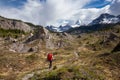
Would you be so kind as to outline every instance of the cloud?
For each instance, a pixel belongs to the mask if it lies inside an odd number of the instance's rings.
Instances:
[[[39,0],[28,0],[26,1],[28,2],[24,3],[25,4],[18,8],[10,7],[8,7],[7,6],[5,7],[6,6],[1,7],[0,8],[1,9],[0,12],[1,15],[6,17],[11,18],[20,19],[27,22],[31,22],[35,24],[39,24],[40,22],[39,23],[40,20],[43,21],[41,17],[40,19],[40,14],[42,11],[42,3],[41,5]],[[42,14],[41,16],[43,16]]]
[[[26,22],[31,22],[35,24],[43,25],[44,26],[51,25],[58,26],[58,22],[57,21],[65,19],[66,20],[76,20],[80,19],[82,22],[82,24],[85,24],[90,23],[90,22],[101,14],[106,12],[106,13],[111,10],[112,12],[112,9],[115,5],[114,6],[115,2],[111,4],[111,8],[110,5],[108,5],[102,8],[84,8],[86,5],[93,1],[93,0],[63,0],[47,0],[43,1],[37,0],[26,0],[28,1],[23,4],[25,5],[21,5],[19,8],[11,7],[7,7],[3,6],[5,7],[0,6],[0,15],[10,18],[13,18],[22,20]],[[115,13],[119,10],[115,11],[113,12]],[[106,1],[110,1],[112,0],[108,0]]]
[[[91,20],[93,20],[99,16],[100,16],[100,14],[104,13],[108,13],[108,10],[109,6],[109,5],[102,8],[93,8],[85,9],[81,9],[79,13],[78,12],[76,17],[77,17],[81,18],[79,19],[83,21],[82,23],[84,24],[88,24],[89,23],[93,21]]]
[[[120,15],[120,0],[113,0],[113,1],[109,9],[111,14],[118,15]]]

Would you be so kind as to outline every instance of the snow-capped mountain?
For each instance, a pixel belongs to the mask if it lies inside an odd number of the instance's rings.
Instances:
[[[75,21],[73,20],[63,20],[59,21],[59,26],[55,26],[51,25],[46,27],[48,30],[56,32],[63,32],[75,27],[79,27],[81,25],[81,21],[79,20]]]
[[[80,27],[81,25],[81,20],[73,21],[75,20],[61,20],[59,21],[58,22],[58,26],[53,26],[53,25],[45,27],[48,29],[48,30],[56,32],[63,32],[68,30],[72,28]],[[120,23],[120,15],[118,16],[111,15],[107,13],[103,13],[105,14],[101,14],[99,17],[94,20],[88,25],[86,26],[92,26],[93,25],[93,26],[97,24],[97,25],[101,24],[99,25],[104,24],[113,24]],[[90,27],[92,28],[94,27]]]
[[[106,14],[102,14],[97,18],[90,23],[90,25],[101,24],[114,24],[120,22],[120,16],[116,16],[105,13]]]
[[[119,23],[120,21],[120,15],[118,15],[117,18],[119,18]]]
[[[61,26],[57,27],[50,25],[52,26],[47,26],[46,29],[47,29],[54,32],[63,32],[68,30],[72,28],[70,25],[64,25],[66,26],[59,25]]]
[[[79,27],[81,24],[81,20],[78,20],[75,22],[76,23],[70,26],[74,27]]]
[[[58,29],[56,29],[58,28],[51,25],[50,26],[46,26],[45,28],[51,31],[56,32],[57,32]]]

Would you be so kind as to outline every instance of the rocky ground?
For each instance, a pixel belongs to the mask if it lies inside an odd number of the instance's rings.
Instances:
[[[3,80],[120,80],[120,75],[119,77],[120,71],[120,42],[120,25],[117,25],[112,28],[86,33],[76,34],[64,33],[60,33],[50,32],[44,28],[42,27],[36,28],[38,29],[33,32],[29,33],[19,36],[21,37],[16,38],[12,37],[1,37],[0,40],[0,79]],[[46,59],[46,56],[48,52],[52,52],[54,56],[53,67],[49,71],[48,67],[48,63],[49,64]]]

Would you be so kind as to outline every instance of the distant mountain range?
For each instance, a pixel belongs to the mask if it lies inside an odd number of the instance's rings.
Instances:
[[[120,22],[120,15],[118,16],[116,16],[105,13],[106,14],[101,14],[99,17],[92,21],[89,25],[104,24],[114,24]]]
[[[63,32],[75,27],[79,27],[81,24],[81,20],[74,21],[72,20],[65,20],[61,21],[61,22],[59,26],[55,26],[51,25],[46,27],[46,29],[47,29],[54,32]]]
[[[54,80],[106,80],[120,80],[120,30],[120,26],[119,22],[120,16],[114,16],[107,14],[102,14],[101,16],[94,20],[89,25],[85,26],[81,26],[81,21],[79,20],[74,22],[67,20],[63,21],[63,24],[57,27],[57,28],[53,26],[49,26],[47,27],[48,29],[49,30],[45,29],[44,27],[35,25],[18,20],[3,18],[5,17],[0,17],[0,80]],[[46,53],[48,53],[51,52],[54,54],[56,61],[55,59],[53,67],[49,70],[47,67],[49,63],[46,63]],[[28,33],[25,34],[20,32],[19,30],[21,30]],[[53,33],[47,30],[55,31],[57,32]],[[65,32],[60,32],[60,31],[64,31]],[[30,31],[33,30],[32,32]]]
[[[104,25],[109,25],[110,27],[112,23],[113,26],[113,24],[120,23],[120,15],[116,16],[106,13],[102,14],[97,18],[92,21],[87,25],[83,26],[82,24],[81,26],[81,20],[75,20],[77,21],[73,20],[62,20],[58,22],[59,26],[54,26],[52,25],[44,27],[50,31],[57,32],[67,32],[75,30],[77,30],[74,32],[78,31],[79,33],[88,31],[92,30],[96,30],[100,29],[104,27]],[[22,30],[26,32],[32,31],[36,26],[30,23],[28,23],[18,20],[5,18],[0,16],[0,28],[7,29],[15,29]]]
[[[120,14],[119,16],[115,16],[107,13],[103,13],[105,14],[102,14],[97,18],[92,21],[92,22],[87,25],[87,27],[85,26],[83,26],[81,25],[81,21],[79,20],[78,19],[74,25],[70,23],[68,25],[68,23],[65,25],[61,25],[58,27],[53,26],[51,25],[52,26],[47,26],[46,28],[51,31],[56,32],[65,32],[71,30],[75,28],[76,29],[78,29],[80,27],[82,27],[83,30],[83,28],[86,29],[89,27],[88,26],[90,26],[89,29],[90,28],[94,29],[93,28],[96,29],[100,28],[100,27],[100,25],[106,25],[109,24],[107,25],[112,24],[120,23]],[[99,26],[98,28],[97,26],[96,28],[95,24],[96,25]],[[92,27],[92,26],[93,26],[94,27]],[[102,27],[104,26],[101,27],[101,29]],[[76,27],[77,27],[77,28],[76,28]]]
[[[66,26],[59,25],[61,26],[57,27],[50,25],[52,26],[47,26],[46,29],[47,29],[54,32],[63,32],[68,30],[72,28],[70,25],[64,25]]]

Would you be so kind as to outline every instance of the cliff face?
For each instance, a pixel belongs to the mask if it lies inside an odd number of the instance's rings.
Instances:
[[[25,32],[29,32],[32,31],[32,27],[21,21],[20,20],[8,19],[0,16],[0,28],[7,29],[16,29],[21,30]]]
[[[25,41],[26,44],[28,44],[32,42],[36,42],[34,41],[39,40],[41,42],[41,46],[44,42],[44,47],[48,49],[56,49],[65,47],[69,45],[70,45],[70,43],[66,41],[68,40],[69,42],[69,39],[73,39],[72,36],[66,33],[52,33],[43,27],[39,27],[32,36],[31,36],[26,40]]]

